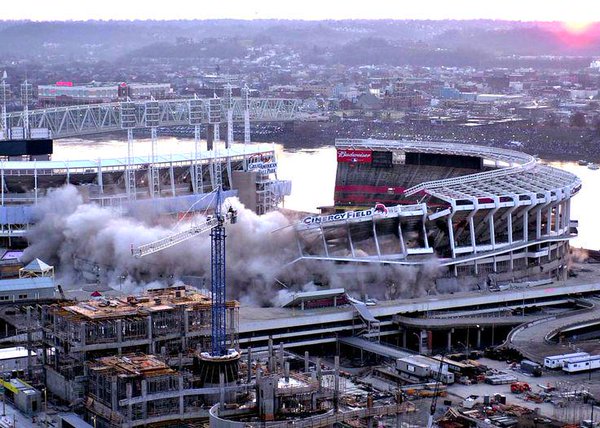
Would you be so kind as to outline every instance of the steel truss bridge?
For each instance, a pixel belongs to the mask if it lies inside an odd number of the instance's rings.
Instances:
[[[52,138],[63,138],[118,131],[124,129],[210,124],[216,124],[227,121],[230,115],[233,122],[244,122],[247,110],[250,121],[290,121],[294,119],[299,105],[299,100],[293,99],[265,98],[206,98],[202,99],[173,99],[152,101],[143,100],[109,103],[78,105],[7,113],[7,128],[19,127],[42,128],[48,129]]]

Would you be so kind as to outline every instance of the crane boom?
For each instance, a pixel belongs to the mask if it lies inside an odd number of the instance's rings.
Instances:
[[[132,253],[135,257],[139,258],[162,251],[163,250],[179,244],[200,234],[211,230],[217,226],[219,222],[216,218],[212,217],[213,218],[207,218],[206,222],[199,225],[195,225],[186,230],[182,231],[161,239],[140,246],[136,248],[132,247]]]
[[[428,417],[428,421],[427,428],[433,428],[433,419],[436,411],[437,403],[440,387],[440,381],[442,373],[444,361],[444,354],[441,354],[440,360],[440,364],[437,372],[435,376],[435,386],[431,403],[429,416]]]

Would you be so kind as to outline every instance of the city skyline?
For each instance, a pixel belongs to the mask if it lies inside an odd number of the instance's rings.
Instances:
[[[165,3],[147,2],[141,8],[138,2],[110,0],[96,3],[73,0],[58,0],[51,3],[38,0],[26,0],[4,5],[3,12],[3,20],[28,20],[41,21],[64,20],[117,20],[146,19],[157,20],[180,19],[294,19],[311,20],[334,19],[431,19],[435,20],[450,19],[489,19],[527,21],[558,21],[568,23],[568,28],[574,31],[582,31],[589,23],[600,21],[600,10],[590,9],[588,0],[576,0],[569,2],[558,0],[531,0],[527,1],[509,0],[502,2],[479,2],[475,0],[460,0],[452,2],[433,0],[409,3],[386,0],[373,0],[367,3],[361,0],[351,0],[341,3],[330,1],[305,0],[305,2],[292,4],[275,0],[255,0],[251,2],[235,0],[227,2],[203,2],[190,11],[190,3],[184,0],[172,0],[166,8]]]

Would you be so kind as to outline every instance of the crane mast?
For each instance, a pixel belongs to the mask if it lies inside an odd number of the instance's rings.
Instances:
[[[216,161],[211,164],[214,173],[216,196],[214,215],[208,218],[201,224],[192,226],[188,229],[140,246],[131,248],[132,255],[139,258],[156,253],[179,244],[202,233],[210,231],[211,243],[211,316],[212,320],[211,357],[220,357],[226,355],[227,351],[226,306],[226,255],[225,242],[226,236],[225,225],[226,221],[232,224],[237,221],[237,212],[230,206],[225,213],[223,207],[222,171],[220,162]]]
[[[440,388],[440,381],[441,375],[443,368],[445,354],[442,352],[440,359],[440,364],[437,372],[435,378],[435,385],[431,404],[429,413],[428,418],[427,428],[433,428],[433,421],[436,410],[438,397]]]
[[[220,181],[221,177],[219,173],[217,180],[218,184],[215,211],[216,226],[212,228],[210,233],[211,239],[211,266],[212,322],[212,356],[218,357],[226,354],[226,309],[225,305],[226,297],[226,262],[225,241],[226,235],[224,223],[225,223],[225,218],[222,211],[222,189]]]

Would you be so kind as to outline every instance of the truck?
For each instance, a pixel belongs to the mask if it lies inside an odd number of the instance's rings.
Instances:
[[[522,372],[530,375],[536,377],[540,377],[542,374],[542,369],[541,365],[532,361],[528,360],[522,360],[520,364],[520,368]]]
[[[518,394],[531,391],[531,388],[529,384],[525,382],[513,382],[511,385],[511,392],[515,394]]]

